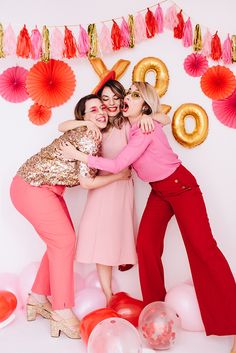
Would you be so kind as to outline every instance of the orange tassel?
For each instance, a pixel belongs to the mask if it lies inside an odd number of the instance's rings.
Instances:
[[[216,33],[213,37],[211,43],[211,56],[213,60],[218,60],[220,59],[222,55],[222,51],[220,39],[217,33],[216,31]]]
[[[113,20],[113,23],[111,33],[112,44],[113,50],[119,50],[121,47],[121,34],[120,29],[117,23]]]
[[[25,24],[23,28],[20,32],[17,38],[17,44],[16,53],[19,57],[28,58],[29,58],[31,51],[31,42],[30,37]]]
[[[177,14],[178,22],[177,26],[174,27],[174,38],[182,39],[183,35],[184,23],[184,19],[182,14],[182,10]]]
[[[77,49],[76,42],[71,30],[68,29],[66,25],[65,28],[65,33],[64,40],[65,48],[63,52],[63,56],[70,59],[76,57]]]
[[[152,11],[147,8],[147,12],[145,16],[146,26],[146,32],[147,38],[151,38],[155,36],[156,33],[158,33],[158,29],[156,19]]]

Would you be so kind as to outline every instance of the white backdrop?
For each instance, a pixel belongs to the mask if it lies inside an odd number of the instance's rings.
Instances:
[[[161,101],[172,106],[170,117],[182,103],[193,102],[202,106],[209,114],[209,135],[203,144],[193,149],[187,149],[178,144],[173,137],[170,126],[165,128],[169,141],[184,163],[196,176],[203,191],[214,235],[220,247],[227,258],[233,271],[236,272],[235,239],[236,219],[235,215],[236,193],[235,187],[236,173],[235,159],[236,145],[235,130],[222,125],[213,114],[210,100],[201,91],[198,78],[192,78],[186,74],[183,68],[183,61],[191,51],[183,47],[179,41],[173,38],[173,34],[167,31],[163,34],[139,44],[133,49],[123,49],[102,59],[109,68],[120,59],[130,59],[131,63],[121,81],[127,88],[130,82],[134,65],[143,57],[154,56],[164,61],[168,68],[170,76],[170,82],[168,91]],[[77,87],[75,93],[67,103],[53,110],[52,118],[46,125],[38,127],[29,122],[27,112],[32,103],[30,99],[23,103],[17,104],[9,103],[0,97],[1,127],[0,151],[1,155],[1,178],[0,193],[1,197],[0,232],[0,272],[20,272],[29,262],[40,260],[44,250],[44,246],[32,227],[12,206],[9,196],[9,189],[12,178],[19,167],[27,158],[58,136],[57,126],[62,121],[73,117],[73,108],[80,97],[90,92],[98,82],[98,78],[87,59],[77,59],[68,61],[77,76]],[[16,32],[26,23],[29,30],[37,24],[40,28],[44,24],[50,25],[79,24],[85,25],[128,14],[152,5],[156,2],[152,0],[129,1],[121,0],[114,2],[107,0],[92,1],[70,0],[43,0],[36,2],[25,0],[17,2],[13,0],[4,1],[0,1],[2,24],[6,25],[10,22]],[[224,40],[228,32],[233,34],[235,23],[234,18],[236,9],[235,0],[226,0],[222,2],[200,0],[196,1],[177,0],[178,4],[183,7],[184,12],[191,16],[194,24],[198,22],[202,25],[209,27],[212,33],[218,29]],[[166,237],[164,259],[167,287],[173,286],[190,276],[186,254],[175,219],[172,219],[168,227]],[[86,192],[78,187],[67,190],[65,197],[77,229],[86,198]],[[137,179],[136,184],[136,200],[139,218],[145,205],[150,187]],[[139,294],[139,290],[137,272],[134,270],[120,276],[122,289],[129,288],[133,294]],[[0,60],[0,73],[5,69],[17,64],[29,69],[34,61],[12,58]],[[236,74],[236,64],[229,66]],[[153,79],[152,75],[148,76],[151,84]]]

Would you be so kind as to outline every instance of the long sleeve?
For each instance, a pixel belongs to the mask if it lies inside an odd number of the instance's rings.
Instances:
[[[152,141],[152,137],[153,133],[148,134],[143,134],[137,126],[135,129],[131,129],[130,134],[129,140],[127,145],[115,159],[109,159],[100,157],[88,156],[88,166],[90,167],[108,171],[112,173],[117,173],[123,169],[129,166],[139,158],[145,151]]]

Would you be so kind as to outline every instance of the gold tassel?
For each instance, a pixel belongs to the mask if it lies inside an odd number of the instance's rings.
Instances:
[[[5,54],[3,50],[3,42],[4,32],[2,24],[0,22],[0,58],[4,58],[5,56]]]
[[[232,35],[231,39],[232,45],[232,61],[235,62],[236,62],[236,35]]]
[[[97,34],[96,25],[94,24],[90,24],[88,27],[88,34],[90,42],[90,44],[89,57],[96,57],[98,52],[98,43]]]
[[[46,62],[50,60],[50,47],[49,32],[48,28],[44,25],[43,27],[43,31],[42,36],[43,36],[42,47],[42,55],[41,57],[42,61]]]
[[[133,15],[129,15],[128,18],[128,24],[130,35],[130,42],[129,47],[132,48],[134,47],[135,43],[134,28],[134,19]]]
[[[202,38],[201,29],[199,24],[198,23],[195,27],[194,34],[194,38],[193,47],[194,51],[200,51],[202,48]]]

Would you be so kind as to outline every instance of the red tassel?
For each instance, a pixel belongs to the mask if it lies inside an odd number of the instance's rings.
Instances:
[[[17,39],[17,44],[16,53],[19,57],[28,58],[29,58],[31,51],[31,42],[30,37],[25,24],[23,28],[20,32]]]
[[[149,10],[149,7],[145,16],[146,26],[146,32],[147,38],[151,38],[154,37],[155,34],[158,33],[158,28],[156,19],[152,11]]]
[[[69,30],[65,25],[65,33],[64,40],[65,48],[63,51],[63,56],[70,59],[76,57],[77,49],[76,42],[71,30]]]
[[[184,23],[184,19],[182,14],[182,10],[177,14],[178,22],[177,26],[174,27],[174,37],[180,39],[182,39],[183,35]]]
[[[111,33],[112,44],[113,50],[119,50],[121,47],[121,40],[122,42],[121,32],[119,27],[117,23],[113,20],[113,23]]]
[[[211,43],[211,56],[213,60],[218,60],[220,59],[222,55],[222,51],[220,39],[217,33],[216,31],[216,33],[213,37]]]

